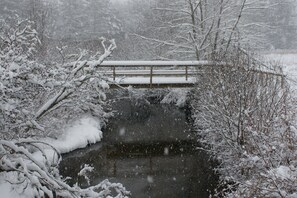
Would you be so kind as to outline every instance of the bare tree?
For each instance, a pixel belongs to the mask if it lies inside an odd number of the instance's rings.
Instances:
[[[268,15],[262,13],[266,13],[273,8],[280,6],[280,2],[272,3],[270,1],[248,0],[217,0],[213,1],[205,0],[176,0],[172,1],[157,1],[154,8],[155,20],[151,28],[155,30],[151,35],[138,35],[139,37],[155,44],[161,51],[160,57],[172,59],[210,59],[214,54],[225,50],[227,53],[230,46],[239,45],[243,48],[260,48],[268,45],[265,42],[264,36],[269,29],[269,24],[267,19]]]
[[[171,2],[163,1],[158,3],[155,9],[158,19],[159,24],[156,29],[161,32],[165,36],[157,38],[146,38],[146,39],[157,43],[161,46],[167,46],[164,56],[177,57],[192,58],[194,57],[199,60],[201,59],[205,59],[211,55],[212,52],[224,47],[227,49],[236,36],[236,32],[244,10],[247,6],[245,0],[240,3],[237,1],[229,1],[223,0],[215,1],[199,0],[201,1],[187,0],[176,0]]]

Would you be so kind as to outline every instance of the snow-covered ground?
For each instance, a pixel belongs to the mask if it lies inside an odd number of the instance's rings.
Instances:
[[[285,75],[287,75],[292,85],[296,88],[297,88],[297,51],[295,52],[275,51],[277,52],[267,52],[263,54],[263,55],[266,60],[270,60],[273,61],[278,64],[283,66],[283,68]]]
[[[267,52],[263,53],[263,56],[268,59],[271,60],[281,63],[282,63],[287,66],[287,69],[289,69],[289,67],[292,67],[297,65],[297,52],[281,52],[275,51],[277,52]]]
[[[12,185],[11,184],[7,182],[4,182],[4,180],[1,179],[0,182],[3,182],[5,183],[0,183],[0,187],[1,197],[6,198],[17,198],[28,197],[32,194],[29,192],[25,191],[21,193],[14,189],[12,189]],[[6,175],[1,174],[0,176],[1,178],[5,178],[8,177],[8,174]]]

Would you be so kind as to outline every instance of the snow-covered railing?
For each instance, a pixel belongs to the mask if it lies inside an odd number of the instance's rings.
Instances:
[[[105,61],[100,65],[103,66],[125,66],[129,67],[134,66],[154,66],[158,67],[177,66],[212,66],[219,63],[217,63],[210,61]],[[221,64],[223,64],[222,62]]]
[[[173,76],[184,76],[186,81],[190,84],[191,82],[188,81],[190,75],[194,75],[195,72],[194,67],[211,66],[217,65],[218,64],[213,62],[207,61],[104,61],[99,67],[111,67],[113,71],[106,71],[105,74],[112,75],[114,82],[118,76],[128,76],[132,77],[141,76],[149,76],[149,84],[151,88],[153,84],[153,76],[162,76],[166,77]],[[121,67],[123,69],[117,69]],[[134,69],[127,69],[132,68]]]
[[[114,82],[116,82],[116,78],[122,76],[126,77],[126,83],[124,84],[129,84],[127,77],[130,77],[130,81],[132,77],[146,77],[147,81],[149,77],[149,82],[143,80],[142,84],[148,84],[151,88],[153,84],[176,84],[176,82],[169,81],[166,83],[165,79],[173,76],[176,77],[178,76],[184,79],[182,82],[184,84],[194,84],[193,79],[188,78],[194,75],[202,69],[208,67],[225,67],[230,65],[222,62],[204,61],[103,61],[99,67],[107,67],[112,69],[110,70],[105,70],[104,73],[109,76],[111,76]],[[250,69],[250,71],[267,75],[273,75],[283,77],[283,75],[266,69]],[[162,77],[162,83],[157,83],[160,82],[160,77]],[[137,82],[141,83],[140,80]],[[153,78],[155,79],[153,83]],[[180,79],[180,83],[181,83],[181,78]]]

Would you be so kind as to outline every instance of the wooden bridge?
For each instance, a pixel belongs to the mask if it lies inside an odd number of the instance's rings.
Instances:
[[[196,81],[196,74],[204,72],[206,68],[215,67],[225,67],[229,64],[210,62],[212,61],[105,61],[100,64],[103,73],[108,76],[111,88],[126,87],[131,86],[137,88],[156,88],[179,87],[193,87]],[[284,78],[283,74],[279,74],[272,71],[259,70],[249,70],[259,74],[269,75],[273,75],[277,77],[282,79]]]
[[[109,78],[110,82],[113,82],[110,87],[116,87],[120,86],[124,87],[131,86],[138,88],[154,88],[177,87],[192,87],[195,83],[195,75],[199,70],[199,68],[209,66],[213,66],[214,64],[210,62],[206,61],[105,61],[99,66],[101,67],[110,68],[104,70],[104,74],[110,77]]]

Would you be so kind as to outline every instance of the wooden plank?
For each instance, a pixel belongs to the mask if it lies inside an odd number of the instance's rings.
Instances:
[[[154,66],[159,67],[178,66],[187,66],[185,65],[192,66],[211,66],[219,64],[211,61],[103,61],[100,66],[108,66],[106,67],[113,66],[128,67],[132,67],[134,66],[139,67]]]
[[[110,84],[110,88],[113,89],[119,88],[122,87],[128,87],[130,86],[134,88],[179,88],[194,87],[195,83],[158,83],[154,84],[154,82],[152,85],[148,84]]]
[[[152,70],[116,70],[116,75],[119,76],[146,76],[150,75],[151,71]],[[175,75],[180,75],[185,76],[185,70],[153,70],[153,75],[162,75],[166,76]],[[192,70],[188,70],[186,73],[186,75],[193,75],[197,73],[197,71]],[[106,75],[115,75],[113,74],[114,72],[112,71],[103,71],[102,73]]]

